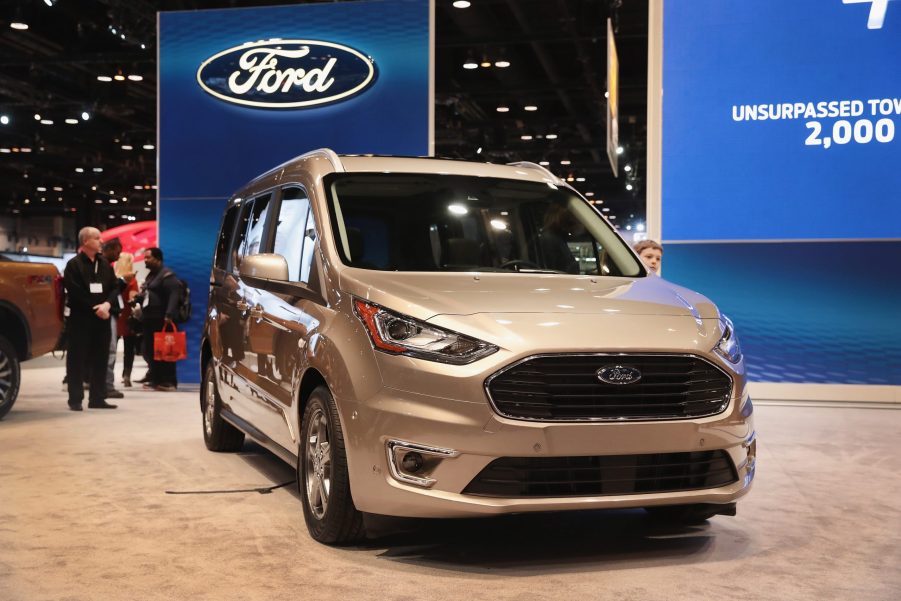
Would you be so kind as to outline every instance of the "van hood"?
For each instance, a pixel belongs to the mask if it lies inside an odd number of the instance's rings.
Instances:
[[[637,278],[511,273],[388,272],[351,268],[346,268],[340,275],[341,290],[398,312],[424,320],[443,315],[508,314],[524,313],[539,314],[646,315],[692,317],[696,320],[718,318],[719,314],[715,305],[704,296],[671,283],[655,275]]]

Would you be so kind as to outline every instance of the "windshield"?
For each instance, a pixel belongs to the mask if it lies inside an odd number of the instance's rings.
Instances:
[[[359,268],[390,271],[484,271],[635,276],[644,275],[644,270],[617,234],[586,201],[568,189],[549,184],[505,179],[450,175],[377,173],[343,173],[330,175],[325,181],[336,244],[344,264]]]

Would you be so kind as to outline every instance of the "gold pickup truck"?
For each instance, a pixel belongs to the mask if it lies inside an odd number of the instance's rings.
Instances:
[[[20,362],[53,351],[59,339],[62,326],[62,285],[59,272],[54,264],[15,262],[0,256],[0,420],[8,413],[17,398],[20,382]]]

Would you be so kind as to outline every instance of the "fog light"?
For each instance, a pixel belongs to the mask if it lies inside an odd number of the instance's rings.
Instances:
[[[422,455],[417,452],[410,452],[403,455],[402,466],[405,472],[416,473],[423,467],[424,461]]]
[[[390,439],[386,444],[388,464],[391,475],[400,482],[428,488],[434,485],[438,481],[431,476],[435,469],[445,460],[457,457],[460,453],[455,450]]]

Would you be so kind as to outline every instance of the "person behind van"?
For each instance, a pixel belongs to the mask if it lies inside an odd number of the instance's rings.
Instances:
[[[131,374],[136,350],[138,337],[135,328],[135,321],[132,317],[132,302],[138,293],[138,284],[134,270],[132,253],[122,253],[115,265],[115,272],[120,281],[122,303],[124,307],[117,320],[117,334],[123,340],[124,354],[123,361],[122,382],[125,387],[132,387]]]
[[[648,268],[655,273],[658,273],[661,266],[663,250],[662,245],[653,240],[646,239],[635,244],[633,248]]]
[[[135,297],[135,301],[141,305],[143,341],[142,355],[149,368],[149,381],[144,384],[144,388],[162,391],[174,391],[177,387],[176,363],[154,360],[154,333],[163,330],[164,326],[173,325],[173,317],[176,315],[180,291],[178,280],[173,271],[163,265],[163,251],[156,246],[144,250],[144,260],[149,273],[139,294]]]
[[[578,221],[573,213],[564,205],[554,203],[549,206],[544,217],[542,230],[539,239],[540,257],[542,266],[551,269],[557,270],[565,273],[576,274],[580,272],[578,263],[569,248],[567,240],[571,233],[584,230],[584,226]]]

